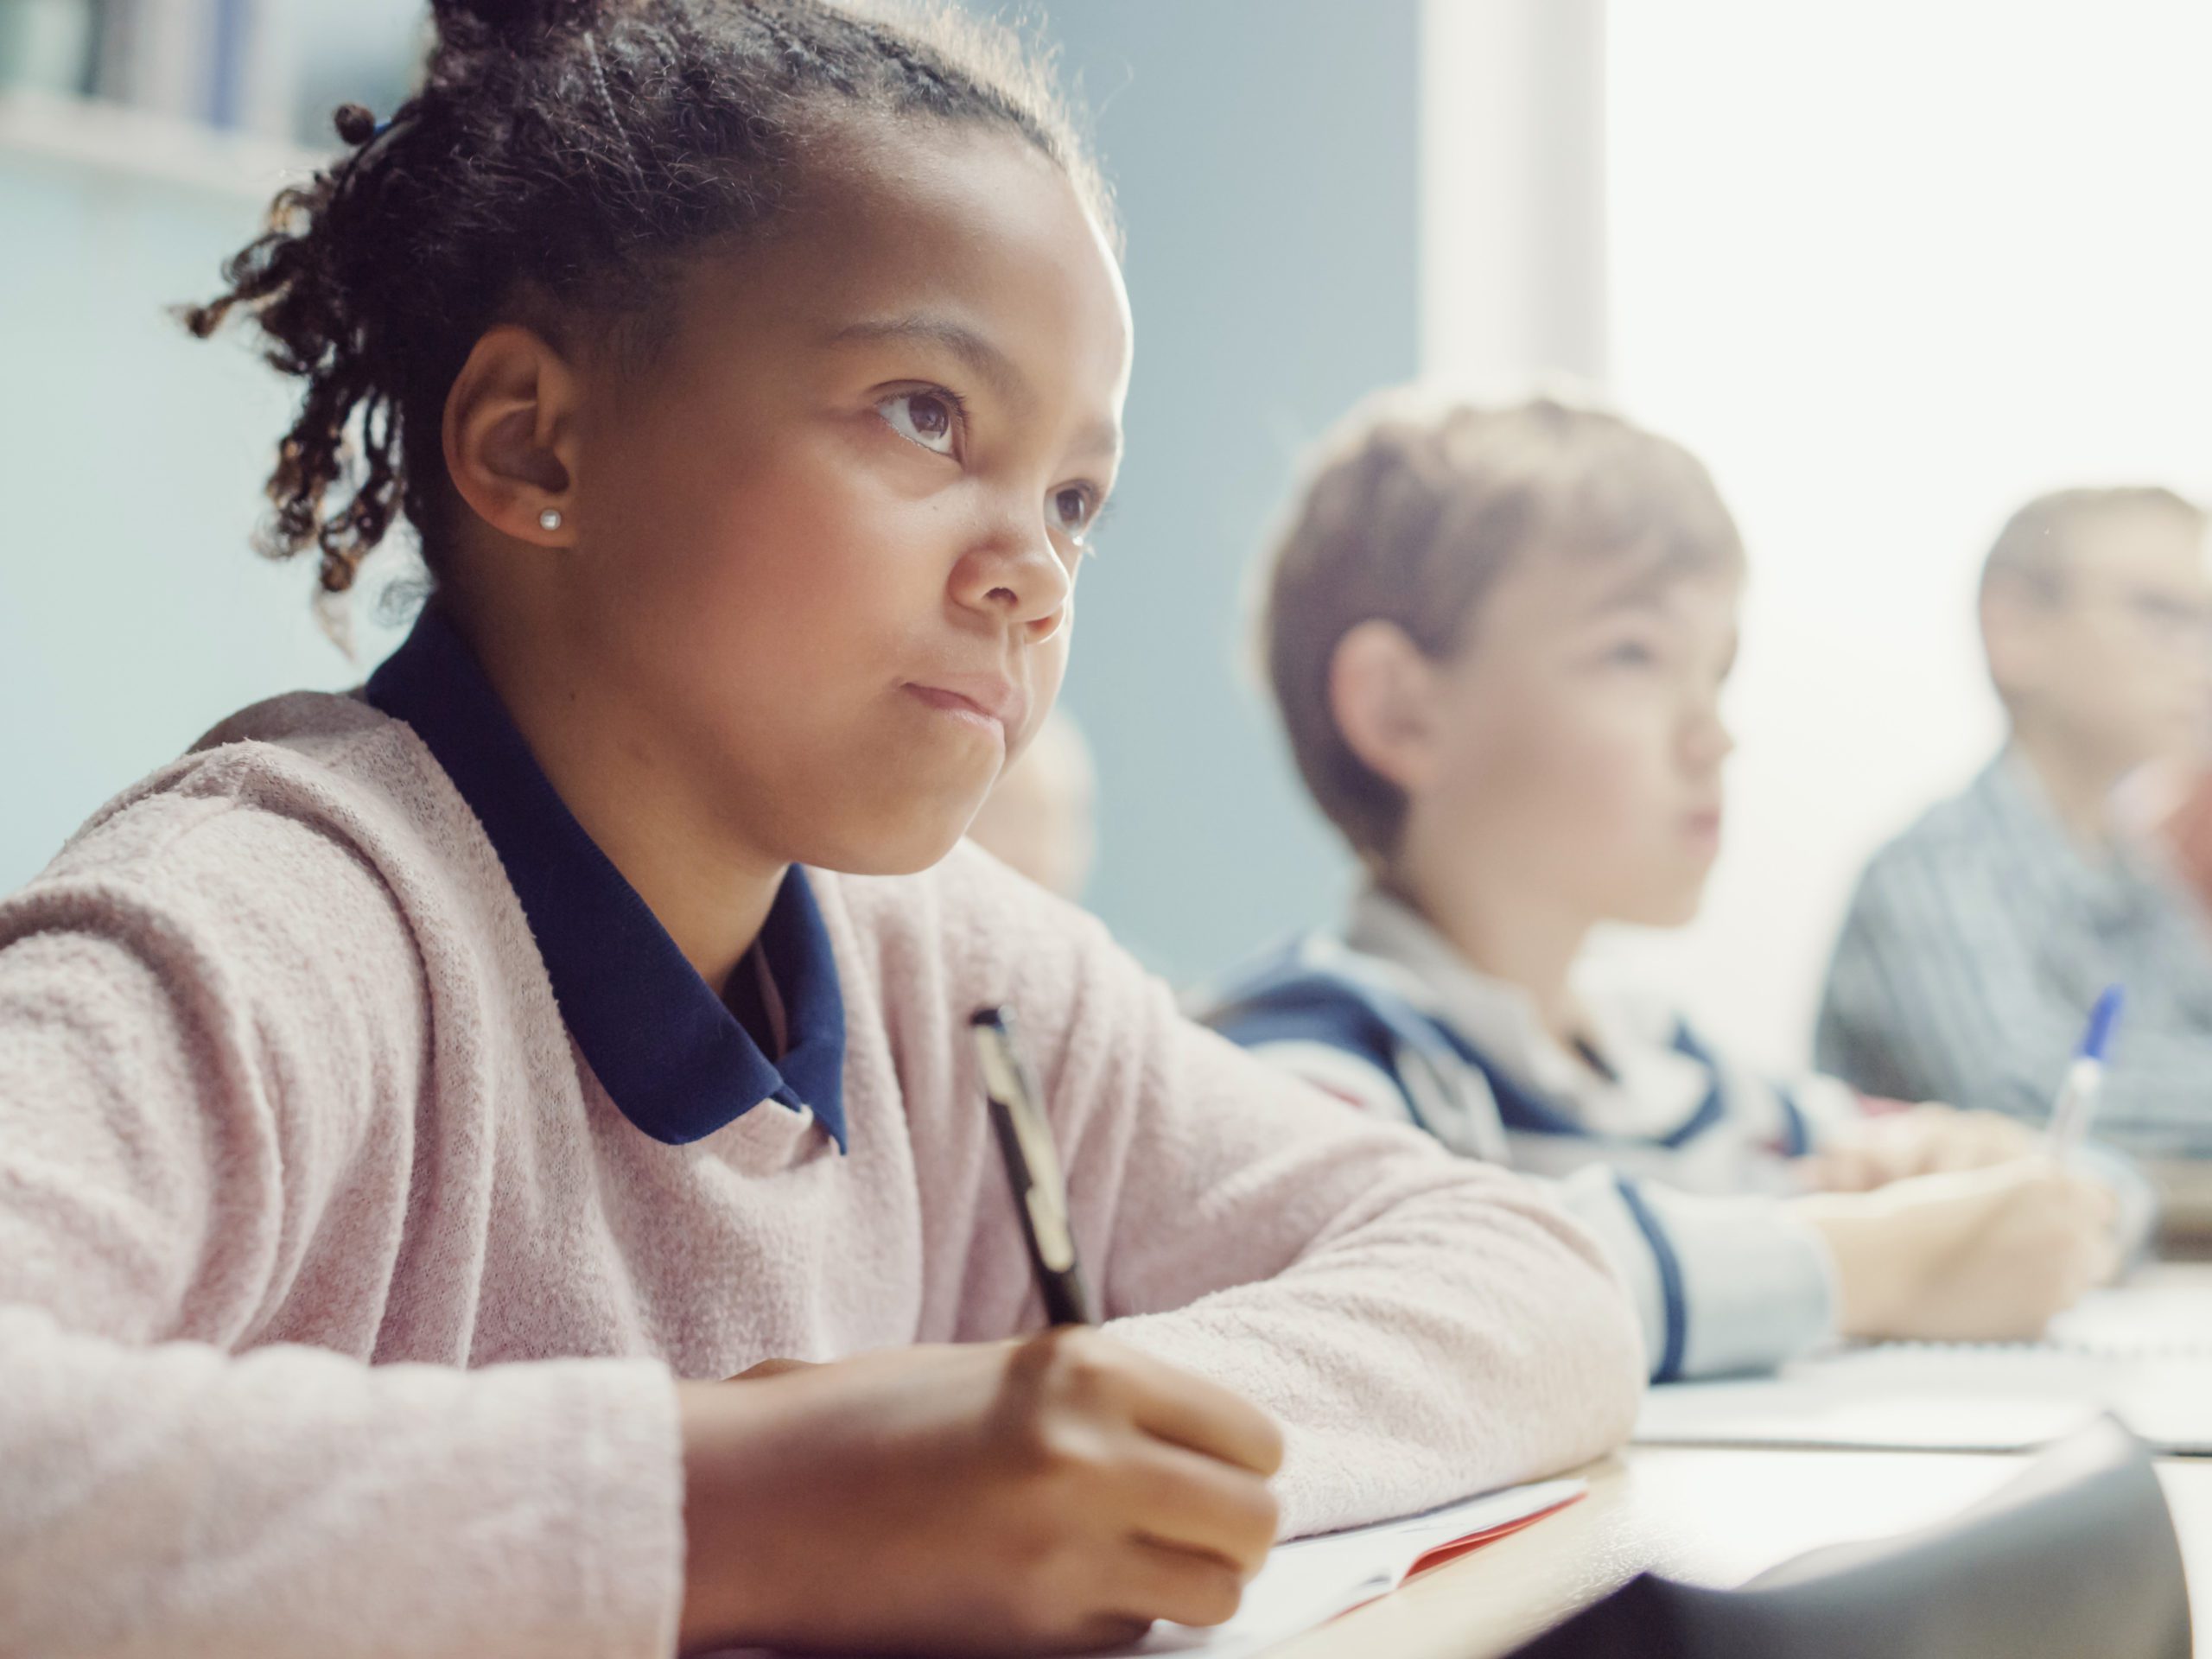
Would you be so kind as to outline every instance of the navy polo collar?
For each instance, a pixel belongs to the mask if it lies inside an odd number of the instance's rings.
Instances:
[[[842,1093],[845,1033],[842,994],[831,944],[803,870],[793,866],[782,884],[758,944],[783,1014],[785,1053],[772,1062],[715,989],[691,966],[650,909],[575,819],[542,771],[467,643],[434,603],[365,687],[368,702],[412,727],[481,822],[532,929],[564,1020],[615,1105],[639,1129],[667,1144],[690,1143],[721,1128],[764,1100],[810,1110],[842,1151],[847,1144]]]

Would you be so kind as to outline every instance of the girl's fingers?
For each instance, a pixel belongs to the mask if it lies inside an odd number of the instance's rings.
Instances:
[[[1274,1543],[1280,1509],[1262,1477],[1171,1444],[1155,1443],[1132,1458],[1128,1472],[1130,1510],[1134,1529],[1160,1543],[1213,1555],[1236,1570],[1242,1580],[1257,1572]]]
[[[1242,1599],[1243,1576],[1219,1559],[1145,1537],[1131,1537],[1122,1550],[1116,1576],[1121,1581],[1108,1594],[1113,1611],[1138,1618],[1166,1619],[1190,1625],[1210,1626],[1224,1623],[1236,1613]]]
[[[761,1361],[727,1380],[733,1382],[755,1381],[787,1374],[798,1370],[817,1369],[816,1363],[788,1358],[774,1357]]]
[[[1280,1469],[1283,1453],[1282,1433],[1271,1417],[1240,1396],[1205,1380],[1139,1354],[1136,1377],[1139,1385],[1130,1412],[1135,1425],[1154,1437],[1268,1477]]]

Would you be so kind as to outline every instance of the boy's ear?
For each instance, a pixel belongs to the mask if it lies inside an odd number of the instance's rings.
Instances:
[[[515,539],[544,547],[570,546],[575,542],[576,432],[582,381],[571,365],[538,333],[508,323],[491,329],[478,340],[448,392],[444,411],[442,444],[448,474],[459,495],[486,524]],[[559,514],[554,527],[547,528],[548,512]]]
[[[2002,699],[2009,703],[2023,694],[2031,693],[2043,678],[2050,619],[2047,607],[2012,584],[1993,584],[1980,601],[1980,621],[1991,677]]]
[[[1436,756],[1438,669],[1398,624],[1372,618],[1354,626],[1339,639],[1330,658],[1326,690],[1332,715],[1344,742],[1362,762],[1387,781],[1408,792],[1420,789],[1433,772]]]

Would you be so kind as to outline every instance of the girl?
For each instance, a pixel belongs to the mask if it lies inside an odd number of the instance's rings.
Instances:
[[[900,30],[809,0],[444,0],[425,86],[386,124],[341,110],[350,155],[293,194],[193,327],[245,316],[306,393],[272,477],[275,551],[315,550],[334,597],[401,515],[418,534],[436,590],[411,638],[357,696],[287,696],[248,709],[102,811],[0,918],[0,1650],[67,1653],[650,1655],[720,1643],[987,1650],[1112,1642],[1156,1618],[1218,1621],[1275,1535],[1365,1521],[1594,1456],[1626,1432],[1642,1363],[1631,1313],[1589,1239],[1527,1186],[1336,1110],[1190,1025],[1093,923],[955,842],[1060,683],[1076,571],[1116,474],[1131,333],[1103,190],[1020,61],[941,25]],[[1044,1333],[963,1036],[972,1008],[1017,1001],[1071,1171],[1075,1228],[1106,1328]]]

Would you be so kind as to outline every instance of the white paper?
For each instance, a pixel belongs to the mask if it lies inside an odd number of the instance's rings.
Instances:
[[[1649,1390],[1634,1436],[1639,1443],[1878,1447],[1914,1450],[2015,1451],[2046,1443],[2109,1411],[2159,1452],[2212,1453],[2212,1287],[2151,1286],[2101,1291],[2055,1322],[2044,1343],[1972,1344],[1896,1344],[1855,1347],[1793,1363],[1774,1376],[1668,1385]]]
[[[1279,1545],[1248,1586],[1237,1615],[1223,1625],[1205,1629],[1161,1623],[1138,1643],[1103,1659],[1135,1659],[1140,1655],[1205,1654],[1208,1659],[1248,1659],[1399,1586],[1419,1558],[1441,1545],[1555,1508],[1586,1491],[1586,1483],[1571,1478],[1512,1488],[1399,1520]]]
[[[1094,1659],[1135,1659],[1152,1655],[1203,1654],[1209,1659],[1247,1659],[1399,1586],[1420,1557],[1442,1545],[1554,1509],[1587,1491],[1582,1479],[1565,1479],[1506,1489],[1416,1516],[1277,1546],[1245,1591],[1238,1613],[1224,1625],[1205,1629],[1161,1623],[1135,1645],[1094,1656]],[[720,1649],[702,1659],[779,1659],[769,1649]]]

